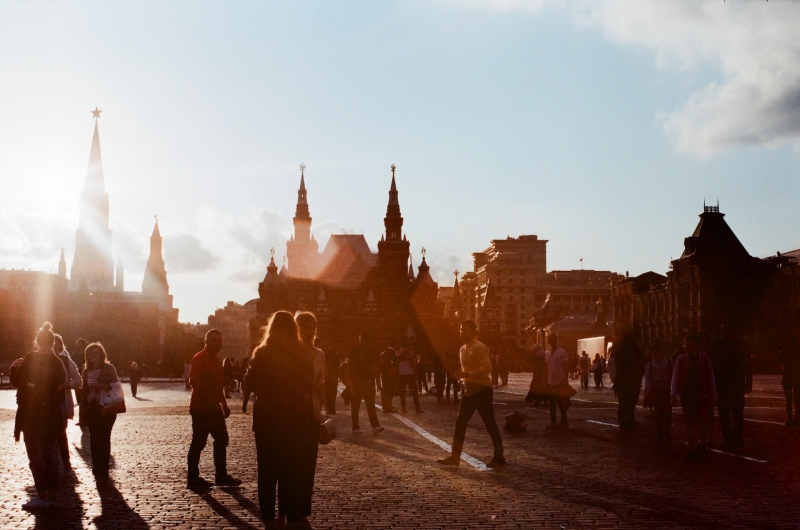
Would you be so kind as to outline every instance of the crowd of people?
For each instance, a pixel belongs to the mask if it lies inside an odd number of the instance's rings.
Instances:
[[[324,353],[319,347],[313,313],[280,311],[271,316],[261,340],[248,360],[219,359],[224,337],[218,329],[207,331],[204,349],[192,357],[188,369],[192,434],[187,457],[187,488],[238,487],[242,481],[230,475],[227,468],[229,399],[232,392],[243,391],[242,411],[246,413],[250,396],[254,396],[252,423],[257,455],[258,501],[266,528],[309,528],[319,443],[331,436],[323,423],[322,409],[334,416],[340,381],[344,386],[341,397],[349,407],[353,435],[360,435],[360,405],[364,402],[373,434],[384,432],[376,410],[376,396],[380,393],[382,413],[406,413],[409,394],[417,414],[422,413],[419,396],[423,391],[436,396],[438,402],[449,402],[452,388],[454,401],[460,403],[450,456],[437,461],[444,466],[458,466],[469,421],[477,410],[492,441],[494,453],[487,466],[495,469],[506,465],[502,439],[494,416],[493,391],[508,378],[500,353],[494,353],[477,339],[476,322],[466,319],[460,325],[461,348],[442,358],[416,353],[407,339],[392,340],[382,352],[369,331],[361,332],[358,343],[343,360],[333,347]],[[571,398],[576,392],[569,379],[580,378],[580,387],[588,390],[590,373],[597,389],[603,386],[603,374],[608,371],[618,403],[619,428],[637,430],[635,411],[644,381],[644,406],[654,412],[658,445],[672,442],[672,407],[682,407],[688,448],[686,460],[704,459],[713,428],[715,406],[719,414],[723,448],[743,447],[745,395],[752,391],[752,369],[749,351],[730,322],[720,327],[720,339],[712,344],[707,335],[690,328],[684,336],[682,349],[668,354],[659,342],[640,349],[633,333],[627,333],[614,342],[608,363],[599,355],[568,355],[554,333],[547,337],[548,351],[536,344],[532,357],[533,375],[526,401],[533,406],[548,405],[551,429],[567,427]],[[18,402],[14,433],[17,442],[23,436],[37,495],[22,506],[26,509],[58,507],[59,455],[63,473],[72,474],[66,426],[78,407],[79,426],[89,433],[92,471],[99,483],[108,479],[112,431],[118,414],[125,411],[119,378],[101,343],[76,342],[77,364],[52,326],[46,322],[36,336],[35,349],[16,362],[12,374]],[[786,398],[787,426],[800,425],[800,342],[793,338],[778,358],[784,368],[782,382]],[[214,482],[200,476],[199,461],[210,435],[213,440]],[[134,362],[130,371],[131,392],[135,397],[141,374]]]

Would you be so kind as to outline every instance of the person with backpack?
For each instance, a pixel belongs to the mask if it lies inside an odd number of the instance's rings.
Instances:
[[[670,391],[673,369],[673,364],[666,355],[660,344],[656,342],[650,349],[652,356],[645,367],[645,401],[651,403],[655,411],[657,430],[656,444],[672,443],[671,433],[672,407],[670,396]]]
[[[36,490],[38,495],[22,505],[23,509],[29,510],[58,507],[57,495],[58,485],[58,434],[63,426],[61,404],[64,400],[65,377],[63,365],[54,352],[54,336],[50,322],[45,322],[37,334],[36,341],[37,349],[25,355],[16,375],[18,406],[15,419],[14,438],[18,442],[22,433]]]

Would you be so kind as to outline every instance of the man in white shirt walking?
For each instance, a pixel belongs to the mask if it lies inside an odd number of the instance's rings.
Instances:
[[[491,468],[497,468],[505,465],[504,453],[500,433],[495,420],[493,408],[492,369],[491,357],[488,348],[476,338],[477,324],[471,320],[466,320],[461,323],[460,332],[464,344],[460,350],[460,370],[454,375],[462,381],[465,388],[457,419],[451,456],[437,461],[444,465],[458,466],[463,447],[467,425],[476,410],[481,417],[494,445],[494,456],[487,466]]]
[[[564,349],[558,347],[558,337],[553,333],[548,336],[548,342],[551,348],[546,354],[547,380],[546,381],[551,423],[548,428],[557,426],[556,421],[556,405],[557,403],[561,415],[560,426],[567,426],[566,406],[566,399],[562,394],[564,386],[570,386],[567,379],[569,359],[568,355]]]

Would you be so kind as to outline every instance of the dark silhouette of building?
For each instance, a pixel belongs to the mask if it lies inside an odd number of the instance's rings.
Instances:
[[[764,345],[763,351],[779,348],[789,335],[797,334],[800,321],[800,270],[797,266],[796,251],[763,259],[751,256],[728,225],[718,206],[705,206],[694,232],[684,240],[684,251],[678,259],[672,260],[666,276],[650,271],[635,277],[627,277],[615,283],[613,290],[615,331],[618,335],[628,328],[634,329],[646,345],[657,339],[678,348],[687,328],[694,327],[709,334],[715,340],[721,322],[731,321],[751,340]]]
[[[194,340],[178,326],[178,310],[174,308],[166,278],[166,269],[162,254],[162,241],[157,221],[151,239],[149,257],[141,292],[124,291],[124,269],[120,258],[115,269],[111,256],[111,232],[109,228],[109,196],[106,191],[101,157],[98,126],[95,124],[85,185],[81,198],[79,227],[76,232],[76,246],[70,278],[67,277],[66,257],[62,248],[57,275],[36,271],[0,270],[0,361],[18,357],[30,350],[36,330],[44,320],[52,322],[55,330],[63,335],[69,350],[78,337],[103,342],[118,367],[123,369],[135,360],[149,368],[150,372],[167,372],[173,369],[180,372],[184,347],[194,347]]]
[[[301,166],[301,179],[294,221],[294,232],[287,244],[288,265],[283,265],[279,270],[274,258],[274,249],[263,281],[258,286],[257,316],[251,321],[251,344],[255,345],[261,338],[262,328],[271,314],[278,310],[308,310],[316,313],[318,320],[319,334],[324,344],[346,351],[356,343],[360,331],[370,330],[378,341],[384,342],[410,333],[427,346],[434,348],[445,328],[442,316],[443,307],[437,298],[438,285],[431,277],[424,256],[416,276],[410,265],[410,244],[404,232],[394,165],[384,225],[385,230],[378,244],[378,252],[373,252],[363,235],[332,234],[322,253],[318,251],[318,245],[311,232],[312,225],[304,173],[305,166]]]

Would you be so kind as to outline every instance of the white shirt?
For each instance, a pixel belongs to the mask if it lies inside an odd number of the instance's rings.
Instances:
[[[550,385],[559,385],[565,378],[563,363],[569,359],[566,351],[561,348],[557,348],[554,352],[549,350],[546,354],[545,360],[548,370],[547,383]]]

